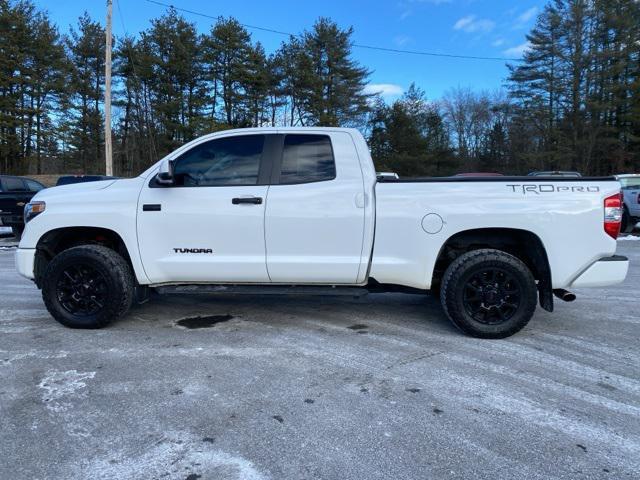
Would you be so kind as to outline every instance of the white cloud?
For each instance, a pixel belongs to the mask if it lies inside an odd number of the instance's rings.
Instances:
[[[381,83],[374,83],[366,85],[363,91],[367,94],[378,94],[384,97],[393,97],[402,95],[404,89],[400,86],[395,84]]]
[[[407,0],[400,2],[399,6],[403,9],[400,15],[400,19],[403,20],[413,15],[414,12],[413,7],[420,7],[420,5],[429,4],[436,6],[451,3],[452,0]]]
[[[468,15],[461,18],[454,24],[453,28],[456,30],[461,30],[468,33],[483,32],[488,32],[492,30],[495,26],[495,22],[491,20],[478,18],[474,15]]]
[[[393,40],[395,45],[399,46],[403,46],[410,42],[411,40],[412,39],[408,36],[404,35],[398,35]]]
[[[528,40],[527,42],[521,44],[517,46],[509,48],[503,51],[504,55],[511,57],[519,58],[527,51],[531,48],[531,44]]]
[[[497,38],[497,39],[493,41],[491,45],[494,47],[500,47],[500,46],[504,45],[505,41],[503,38]]]
[[[517,22],[521,24],[524,24],[528,22],[533,18],[534,18],[538,11],[538,7],[534,6],[527,10],[517,17]]]
[[[410,9],[406,9],[401,13],[400,18],[400,20],[404,20],[413,14],[413,11]]]
[[[531,20],[535,18],[538,13],[538,7],[532,7],[528,10],[526,10],[516,17],[514,23],[513,28],[523,28],[527,26]]]

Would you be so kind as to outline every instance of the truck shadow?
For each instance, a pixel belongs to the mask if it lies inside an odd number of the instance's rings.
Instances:
[[[396,293],[372,294],[357,298],[340,296],[274,295],[231,295],[227,294],[211,295],[152,295],[149,302],[133,308],[129,314],[114,325],[131,327],[140,322],[191,329],[219,327],[232,320],[281,327],[307,328],[312,329],[341,327],[363,334],[369,332],[371,326],[382,327],[393,326],[423,330],[437,329],[442,332],[459,333],[444,314],[438,298],[430,295],[415,295]]]

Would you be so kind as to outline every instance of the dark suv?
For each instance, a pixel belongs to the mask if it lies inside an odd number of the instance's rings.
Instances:
[[[37,192],[45,188],[45,186],[34,180],[21,177],[0,175],[0,225],[11,227],[15,236],[19,239],[24,229],[24,222],[23,215],[24,205],[28,203]]]

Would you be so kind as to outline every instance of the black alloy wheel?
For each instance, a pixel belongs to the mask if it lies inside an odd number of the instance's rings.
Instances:
[[[520,285],[511,274],[500,268],[494,267],[481,270],[471,275],[464,286],[463,300],[466,311],[472,318],[481,323],[489,325],[496,325],[508,321],[517,312],[521,302],[522,293]]]
[[[460,330],[475,337],[496,339],[510,336],[522,329],[533,316],[537,304],[538,290],[535,278],[528,266],[519,258],[504,251],[493,249],[479,249],[464,253],[455,259],[447,268],[442,278],[440,294],[442,305],[448,317]]]
[[[84,316],[93,315],[100,311],[105,305],[108,299],[107,290],[107,281],[103,274],[88,264],[75,264],[64,269],[56,285],[56,294],[61,306],[69,313],[76,316]]]
[[[72,247],[57,254],[48,263],[41,279],[43,301],[48,310],[57,321],[66,326],[74,328],[101,328],[126,314],[132,304],[135,287],[135,280],[131,266],[121,254],[112,249],[102,245],[87,244]]]

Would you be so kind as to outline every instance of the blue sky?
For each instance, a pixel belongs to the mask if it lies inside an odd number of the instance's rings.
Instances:
[[[495,1],[467,0],[381,0],[359,1],[332,0],[314,1],[272,0],[201,1],[195,0],[160,0],[178,7],[213,15],[234,16],[242,23],[295,33],[310,27],[319,16],[329,16],[342,27],[354,26],[354,43],[390,48],[479,56],[519,58],[526,47],[526,35],[545,2],[531,0]],[[371,91],[382,91],[387,101],[397,98],[413,81],[425,91],[429,99],[438,99],[448,88],[460,86],[481,90],[493,90],[500,87],[508,74],[504,61],[443,58],[392,53],[355,48],[353,57],[373,71],[370,79]],[[167,9],[143,0],[114,0],[114,32],[117,37],[125,30],[132,34],[148,28],[150,19],[162,15]],[[94,19],[104,22],[106,1],[96,0],[82,1],[74,0],[34,0],[37,6],[48,11],[63,33],[86,9]],[[254,40],[262,42],[268,52],[275,51],[285,36],[249,29]],[[182,14],[202,32],[208,31],[212,20],[189,14]]]

